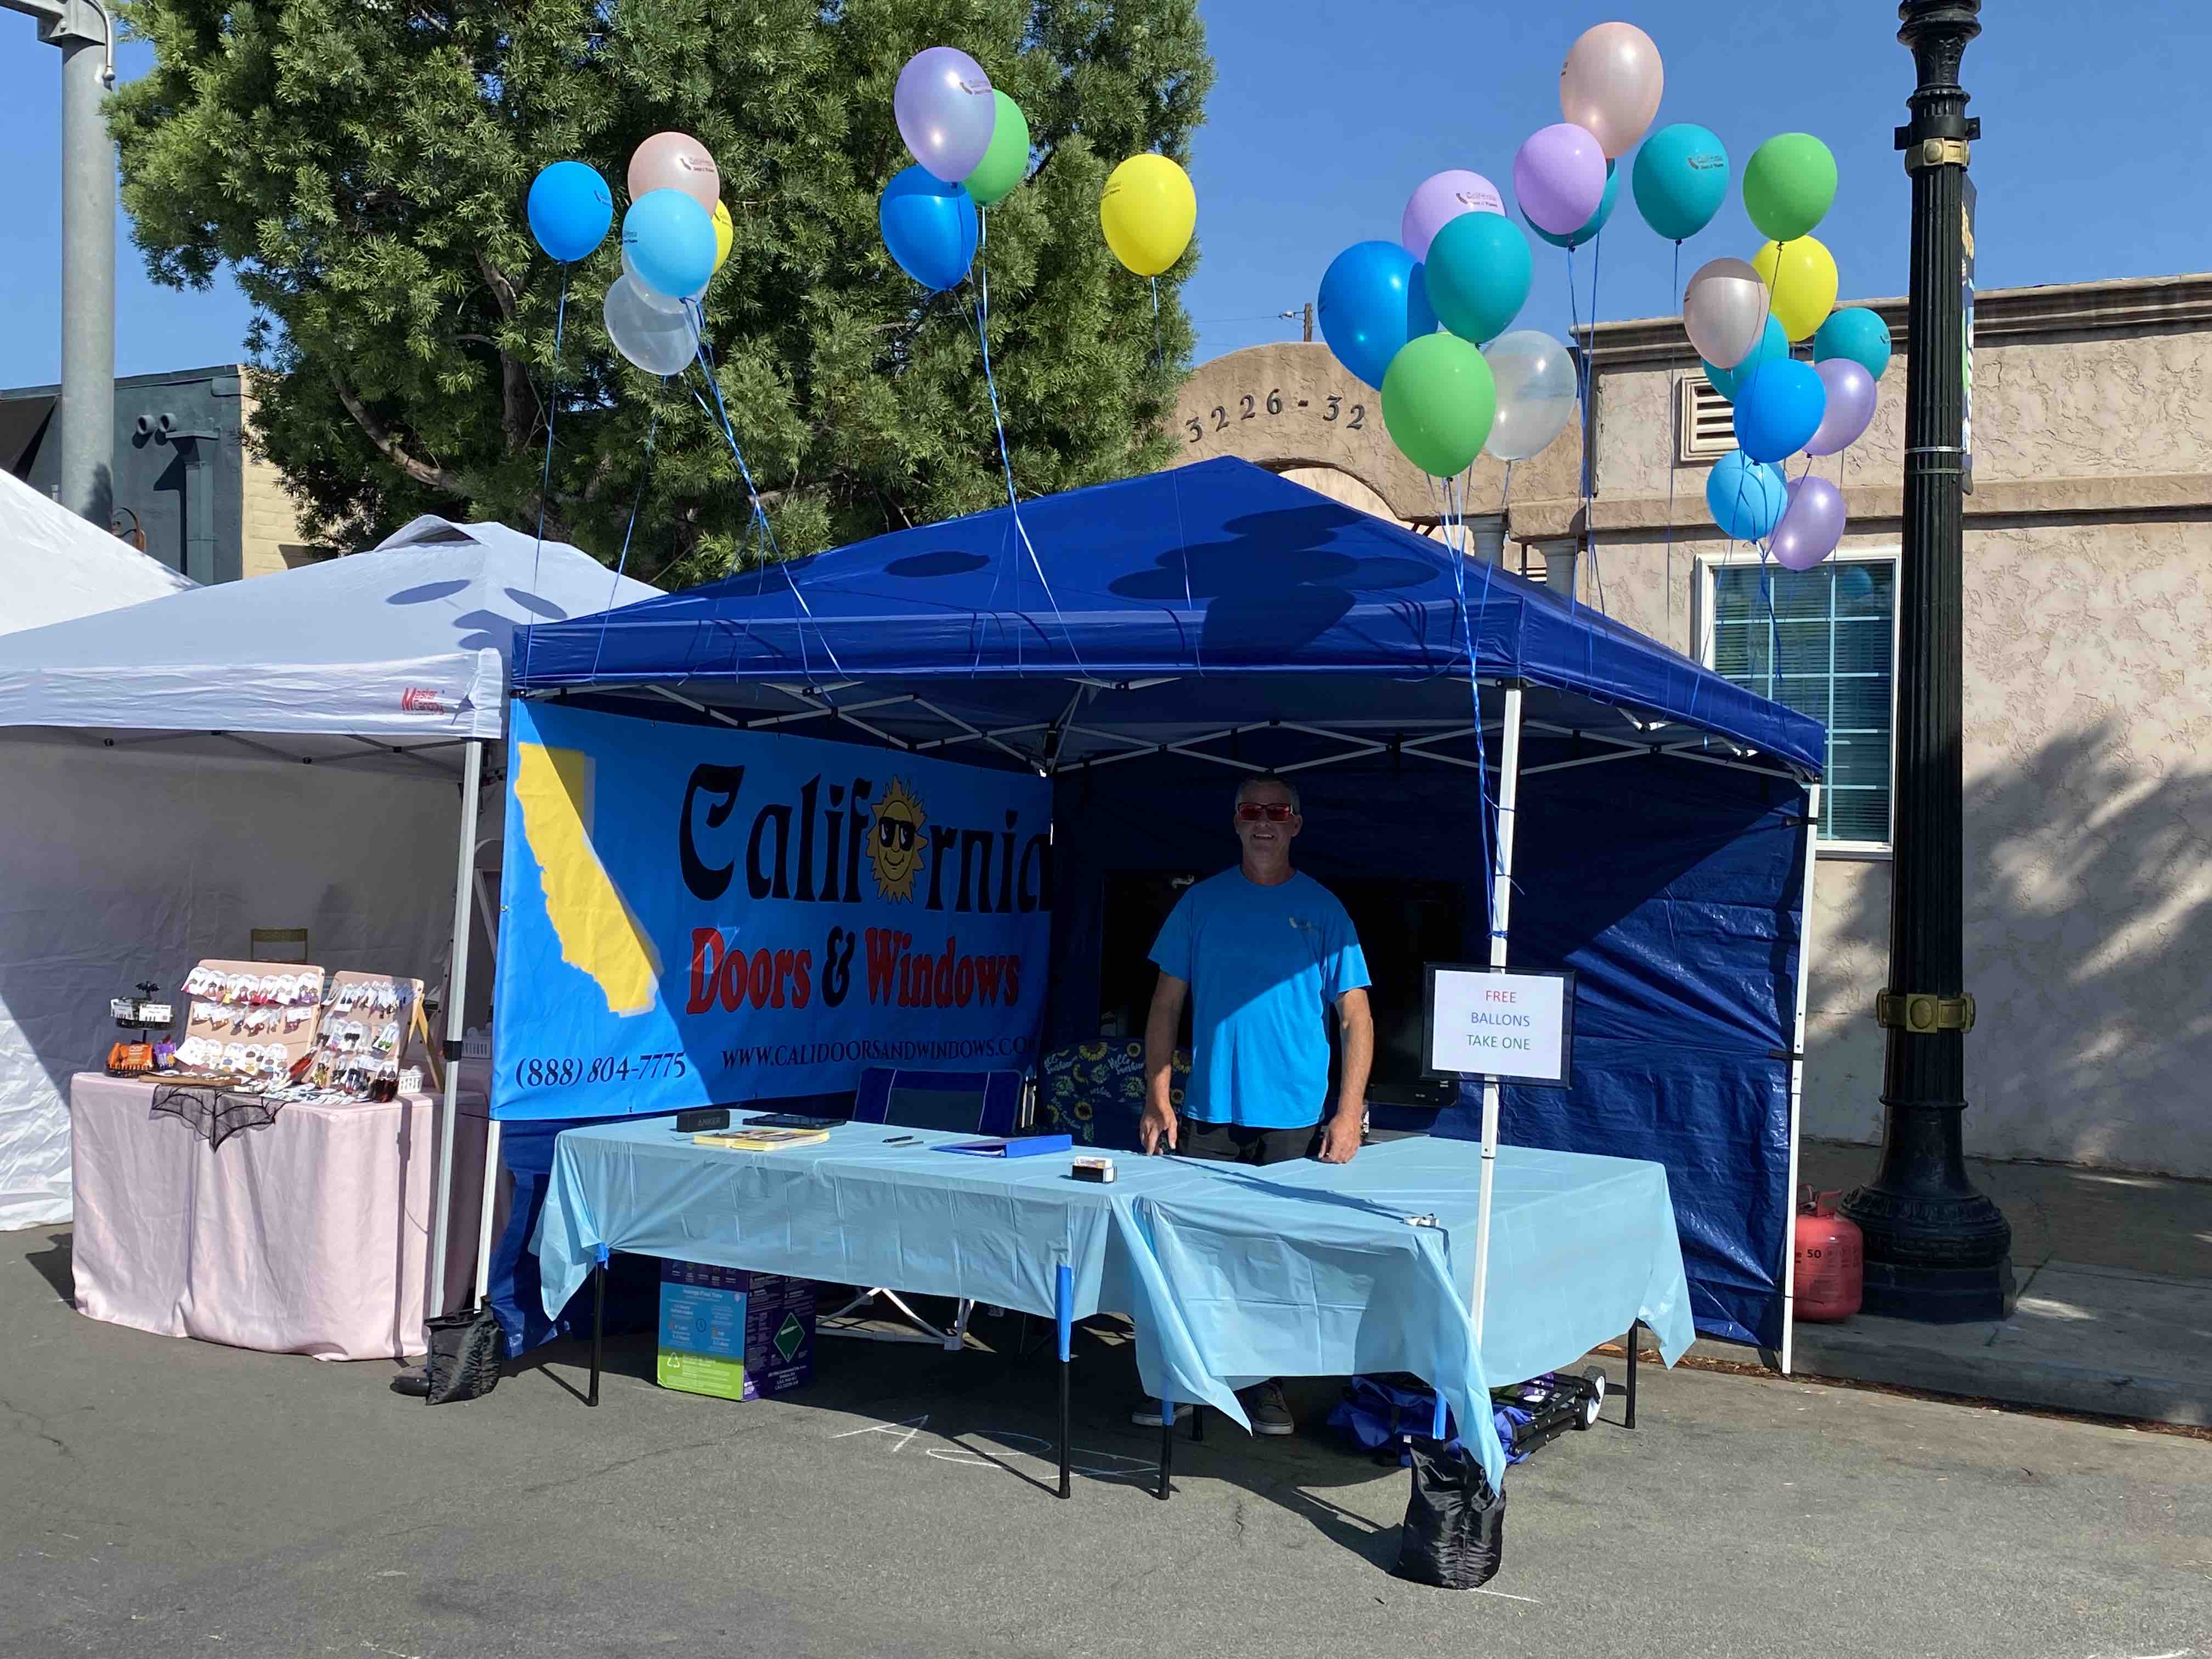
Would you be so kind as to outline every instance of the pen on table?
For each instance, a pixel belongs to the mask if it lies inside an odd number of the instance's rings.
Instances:
[[[919,1138],[912,1135],[904,1135],[889,1139],[883,1144],[891,1146],[915,1143]]]

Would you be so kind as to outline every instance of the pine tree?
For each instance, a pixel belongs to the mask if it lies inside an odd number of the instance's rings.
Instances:
[[[110,100],[135,236],[158,281],[202,286],[227,264],[257,312],[247,348],[260,369],[255,440],[304,504],[310,534],[357,547],[420,513],[536,524],[549,418],[555,424],[545,526],[613,562],[636,503],[628,568],[670,586],[703,579],[761,554],[735,462],[699,400],[700,371],[663,383],[615,355],[599,313],[616,276],[627,157],[644,137],[672,127],[696,134],[717,157],[737,239],[704,304],[718,386],[786,556],[988,507],[1006,495],[975,329],[976,286],[930,297],[892,264],[877,232],[878,193],[908,160],[892,118],[897,70],[924,45],[960,45],[1024,108],[1041,159],[1031,179],[988,215],[985,249],[992,360],[1019,489],[1042,495],[1146,469],[1170,450],[1161,424],[1192,340],[1177,295],[1194,250],[1152,291],[1105,249],[1096,210],[1107,172],[1125,155],[1153,149],[1183,160],[1212,76],[1194,0],[125,0],[129,28],[155,47],[155,69]],[[592,162],[616,190],[617,234],[566,276],[533,244],[523,204],[536,171],[565,156]]]

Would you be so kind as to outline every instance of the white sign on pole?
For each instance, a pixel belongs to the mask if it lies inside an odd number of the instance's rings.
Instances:
[[[1429,963],[1425,1060],[1427,1074],[1437,1077],[1480,1075],[1563,1087],[1570,1082],[1573,975],[1510,970]]]

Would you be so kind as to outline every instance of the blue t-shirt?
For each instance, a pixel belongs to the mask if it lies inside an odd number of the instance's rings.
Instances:
[[[1188,889],[1163,926],[1150,957],[1156,966],[1191,985],[1194,1054],[1182,1111],[1194,1121],[1269,1128],[1299,1127],[1318,1122],[1329,1089],[1328,1026],[1336,999],[1371,981],[1351,919],[1337,899],[1318,883],[1300,872],[1273,886],[1256,884],[1234,868]]]

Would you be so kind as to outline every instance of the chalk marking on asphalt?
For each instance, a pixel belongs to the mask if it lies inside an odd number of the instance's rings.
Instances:
[[[1472,1587],[1474,1593],[1536,1605],[1543,1605],[1537,1599],[1487,1589],[1484,1587]],[[2173,1656],[2167,1658],[2173,1659]]]
[[[866,1434],[878,1433],[896,1437],[899,1443],[892,1449],[894,1453],[903,1450],[929,1422],[929,1415],[926,1413],[917,1417],[901,1420],[895,1424],[873,1424],[834,1435],[831,1438],[844,1438]]]
[[[1150,1478],[1156,1465],[1149,1460],[1079,1446],[1071,1448],[1071,1471],[1104,1479],[1135,1480]],[[1030,1457],[1047,1463],[1056,1461],[1056,1443],[1044,1437],[996,1429],[968,1431],[974,1437],[1004,1450],[1008,1456]],[[890,1449],[893,1455],[904,1451],[930,1423],[928,1413],[890,1423],[870,1424],[828,1437],[836,1440],[876,1433],[890,1437],[896,1442]],[[958,1467],[1018,1472],[985,1453],[960,1444],[956,1437],[945,1435],[948,1446],[924,1448],[926,1456]],[[1080,1459],[1104,1460],[1121,1468],[1075,1461]]]

